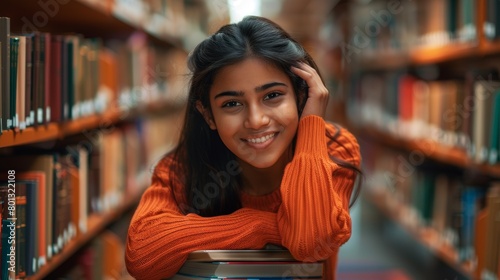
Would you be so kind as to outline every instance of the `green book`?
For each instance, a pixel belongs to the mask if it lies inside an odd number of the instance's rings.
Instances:
[[[456,36],[457,30],[457,15],[458,5],[457,0],[448,0],[447,15],[447,26],[448,32],[453,38]]]
[[[17,79],[17,75],[19,48],[19,38],[11,36],[10,39],[10,117],[10,121],[7,128],[13,128],[17,126],[16,121],[16,103]]]
[[[491,114],[491,123],[490,146],[489,163],[492,164],[500,163],[500,158],[499,154],[500,148],[500,95],[500,88],[493,93],[494,94],[492,98],[493,104],[493,108]]]
[[[462,39],[466,40],[467,41],[475,40],[477,35],[475,30],[476,26],[475,21],[475,16],[476,8],[475,1],[471,0],[463,0],[459,3],[461,3],[461,11],[462,21],[463,25],[461,27],[462,35]]]

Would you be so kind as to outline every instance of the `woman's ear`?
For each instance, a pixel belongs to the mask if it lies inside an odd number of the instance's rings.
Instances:
[[[201,113],[207,123],[212,130],[216,130],[217,129],[214,120],[213,122],[213,118],[209,110],[204,107],[201,102],[200,100],[196,101],[196,106],[197,110]]]

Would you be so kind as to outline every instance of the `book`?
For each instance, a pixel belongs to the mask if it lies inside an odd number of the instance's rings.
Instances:
[[[31,116],[35,113],[32,113],[32,101],[33,67],[33,42],[34,34],[25,34],[26,40],[26,60],[25,71],[26,69],[25,75],[26,79],[25,80],[25,92],[24,101],[25,109],[24,107],[25,115],[24,117],[26,126],[31,126],[33,122]]]
[[[253,279],[267,279],[271,278],[286,279],[293,279],[294,277],[309,278],[318,278],[322,277],[323,271],[323,262],[302,262],[295,260],[288,250],[284,249],[264,249],[262,250],[201,250],[190,253],[186,261],[173,279],[197,279],[196,277],[222,278],[226,279],[234,277],[239,278],[251,277]]]
[[[188,255],[188,261],[210,262],[213,261],[260,261],[264,259],[268,261],[295,261],[295,260],[288,250],[199,250],[193,252]]]
[[[39,198],[42,193],[41,185],[44,182],[34,181],[26,181],[27,185],[27,196],[26,219],[26,230],[27,234],[26,241],[26,275],[29,276],[34,274],[37,270],[38,259],[40,243],[36,241],[43,241],[38,237],[44,232],[38,230],[40,225],[41,220],[37,217],[37,213],[43,212],[45,215],[45,211],[40,211],[43,204],[42,200]]]
[[[183,275],[178,274],[168,279],[171,280],[212,280],[216,279],[233,280],[285,280],[306,279],[323,279],[321,278],[298,278],[278,277],[258,277],[244,278],[246,277],[240,278],[216,277],[203,277],[199,276]]]
[[[27,235],[26,230],[26,217],[27,195],[26,191],[28,184],[23,182],[16,182],[16,191],[15,189],[16,197],[16,238],[15,242],[16,246],[16,260],[17,258],[16,267],[16,279],[23,279],[26,275],[26,239]]]
[[[210,277],[278,277],[321,277],[323,272],[323,265],[319,263],[287,262],[274,262],[270,261],[248,262],[239,262],[235,261],[225,262],[196,262],[186,261],[177,274]]]
[[[41,90],[43,94],[43,100],[42,113],[41,111],[43,123],[46,124],[50,122],[51,114],[50,110],[51,110],[50,104],[52,96],[51,92],[51,80],[50,76],[51,68],[51,38],[52,34],[45,32],[42,33],[43,37],[43,78],[43,86]]]
[[[50,71],[50,91],[49,91],[52,96],[50,100],[50,111],[51,115],[50,117],[51,121],[57,122],[61,122],[63,120],[62,117],[62,76],[63,76],[62,69],[62,42],[63,38],[62,35],[55,35],[51,37]]]
[[[499,255],[500,240],[498,238],[498,233],[500,230],[498,227],[500,223],[498,222],[496,217],[500,216],[500,183],[494,183],[488,190],[486,201],[486,206],[488,209],[487,223],[486,230],[486,245],[485,256],[484,269],[483,273],[488,274],[494,274],[498,268],[498,264],[500,260]]]
[[[1,112],[0,116],[1,120],[0,126],[0,130],[7,130],[7,122],[10,118],[10,63],[10,18],[6,17],[0,17],[0,46],[1,44],[0,52],[1,62],[0,66],[1,80],[0,96],[1,102]]]
[[[15,117],[16,115],[16,106],[17,84],[18,65],[19,43],[19,38],[16,36],[10,36],[10,95],[10,106],[9,110],[10,112],[9,119],[7,124],[8,128],[12,128],[16,127]]]
[[[481,81],[477,81],[475,85],[474,98],[475,109],[473,113],[473,126],[472,137],[474,148],[474,160],[479,163],[486,162],[489,156],[489,151],[488,149],[491,130],[490,132],[492,106],[489,106],[494,102],[492,97],[495,91],[500,88],[500,83],[497,81],[491,81],[483,80]]]
[[[489,159],[489,164],[493,164],[500,163],[500,90],[496,90],[492,99],[493,100],[491,116],[490,137],[489,145],[490,150]]]
[[[5,160],[0,163],[0,170],[5,170],[12,169],[17,171],[15,172],[34,171],[42,171],[45,175],[45,191],[46,219],[45,221],[47,226],[45,230],[47,242],[52,241],[52,233],[51,226],[53,223],[53,205],[55,204],[53,200],[54,184],[54,154],[42,154],[40,155],[20,155],[8,160]],[[50,244],[47,243],[46,253],[47,259],[50,259],[52,255],[52,250]]]
[[[22,129],[26,128],[25,116],[26,118],[25,109],[26,83],[26,54],[27,50],[26,46],[27,36],[17,36],[19,39],[19,46],[18,57],[17,70],[16,103],[15,127]]]
[[[485,209],[481,209],[477,215],[475,227],[474,248],[477,260],[477,268],[474,274],[477,279],[481,279],[481,273],[484,269],[486,252],[486,247],[487,245],[485,235],[486,237],[486,230],[488,218],[488,208],[483,208]]]
[[[25,172],[20,172],[16,175],[19,182],[32,182],[35,184],[31,184],[26,187],[26,199],[28,206],[27,215],[35,214],[35,216],[27,218],[31,223],[25,227],[29,230],[28,234],[28,238],[32,238],[25,243],[30,246],[35,246],[35,241],[36,239],[37,246],[36,255],[29,261],[33,268],[29,271],[35,271],[40,267],[46,263],[47,253],[47,242],[46,235],[47,237],[46,224],[46,209],[47,205],[45,204],[46,198],[45,182],[46,178],[46,173],[39,171],[29,171]],[[36,206],[35,211],[30,209],[35,206]],[[35,192],[32,188],[38,188]],[[36,199],[36,205],[33,204]]]

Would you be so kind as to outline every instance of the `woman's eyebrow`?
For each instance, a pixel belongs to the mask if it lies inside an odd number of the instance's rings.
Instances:
[[[220,97],[227,96],[243,96],[244,94],[243,92],[239,91],[225,91],[220,93],[219,93],[213,98],[216,99]]]
[[[287,87],[288,86],[284,83],[280,82],[269,82],[271,83],[266,83],[266,84],[255,87],[255,91],[258,92],[260,92],[275,86],[283,86]],[[225,96],[242,96],[245,94],[241,91],[225,91],[215,95],[214,99]]]
[[[272,82],[256,87],[255,90],[256,92],[260,92],[272,87],[277,86],[283,86],[287,87],[288,86],[284,83],[278,82]]]

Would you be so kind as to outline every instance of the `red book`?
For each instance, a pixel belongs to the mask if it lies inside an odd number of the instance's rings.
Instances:
[[[399,116],[400,120],[407,122],[411,121],[413,117],[413,87],[416,79],[409,75],[405,75],[400,79],[399,84]]]
[[[44,90],[43,88],[44,95],[44,99],[43,116],[44,123],[48,123],[51,121],[50,104],[50,100],[53,93],[51,91],[51,56],[52,52],[51,43],[51,33],[41,33],[45,38],[44,55],[45,59],[44,70]]]
[[[49,102],[50,110],[50,120],[53,122],[62,122],[62,116],[61,112],[62,108],[61,94],[62,94],[61,88],[62,84],[61,78],[62,76],[62,71],[61,67],[62,63],[61,59],[62,51],[62,37],[58,35],[51,37],[50,74],[50,90],[49,90],[51,97]]]

